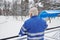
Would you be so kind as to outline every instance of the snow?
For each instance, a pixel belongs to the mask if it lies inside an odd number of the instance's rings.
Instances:
[[[21,27],[22,27],[22,25],[26,19],[27,20],[29,17],[28,16],[26,17],[23,16],[23,20],[22,21],[21,16],[17,16],[18,19],[15,18],[15,15],[14,17],[12,16],[0,16],[0,39],[10,37],[18,35],[19,32]],[[55,26],[60,26],[60,18],[57,17],[54,19],[55,18],[51,19],[53,21],[51,23],[47,22],[48,26],[48,28],[57,27]],[[19,38],[9,39],[12,40],[19,39],[21,37],[17,37]],[[49,35],[50,37],[49,33],[46,35]],[[50,38],[49,38],[47,39],[52,39]],[[54,31],[53,34],[55,33]],[[50,34],[52,34],[51,32]],[[53,38],[52,40],[54,40]],[[46,38],[46,37],[45,36],[45,38]]]
[[[18,35],[20,29],[23,23],[21,19],[21,22],[20,20],[18,21],[14,18],[12,17],[14,16],[8,16],[8,19],[7,16],[0,16],[1,20],[0,18],[0,39],[3,38],[9,37],[13,36]],[[2,18],[1,19],[1,17],[2,17]]]

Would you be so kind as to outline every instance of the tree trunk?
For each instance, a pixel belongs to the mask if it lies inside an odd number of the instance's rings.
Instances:
[[[29,4],[28,0],[22,1],[24,0],[21,0],[21,14],[22,16],[26,16],[28,14],[27,10],[28,12],[28,2]]]

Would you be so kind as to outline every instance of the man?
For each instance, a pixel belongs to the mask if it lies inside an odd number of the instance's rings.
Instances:
[[[38,9],[35,7],[34,7],[30,9],[29,12],[31,18],[26,21],[25,22],[22,27],[19,34],[21,36],[27,35],[27,40],[44,40],[44,32],[47,27],[47,25],[45,21],[39,17],[38,16]]]

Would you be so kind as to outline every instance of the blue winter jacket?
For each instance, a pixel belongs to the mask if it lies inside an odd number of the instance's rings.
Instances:
[[[27,35],[27,40],[44,40],[44,31],[46,30],[47,26],[46,22],[42,19],[37,16],[32,16],[31,18],[26,21],[25,22],[22,27],[19,33],[19,35],[23,36],[26,35]]]

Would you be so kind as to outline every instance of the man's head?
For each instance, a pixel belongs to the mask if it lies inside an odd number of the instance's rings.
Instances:
[[[38,14],[38,9],[36,7],[32,7],[29,11],[30,18],[32,16],[37,16]]]

